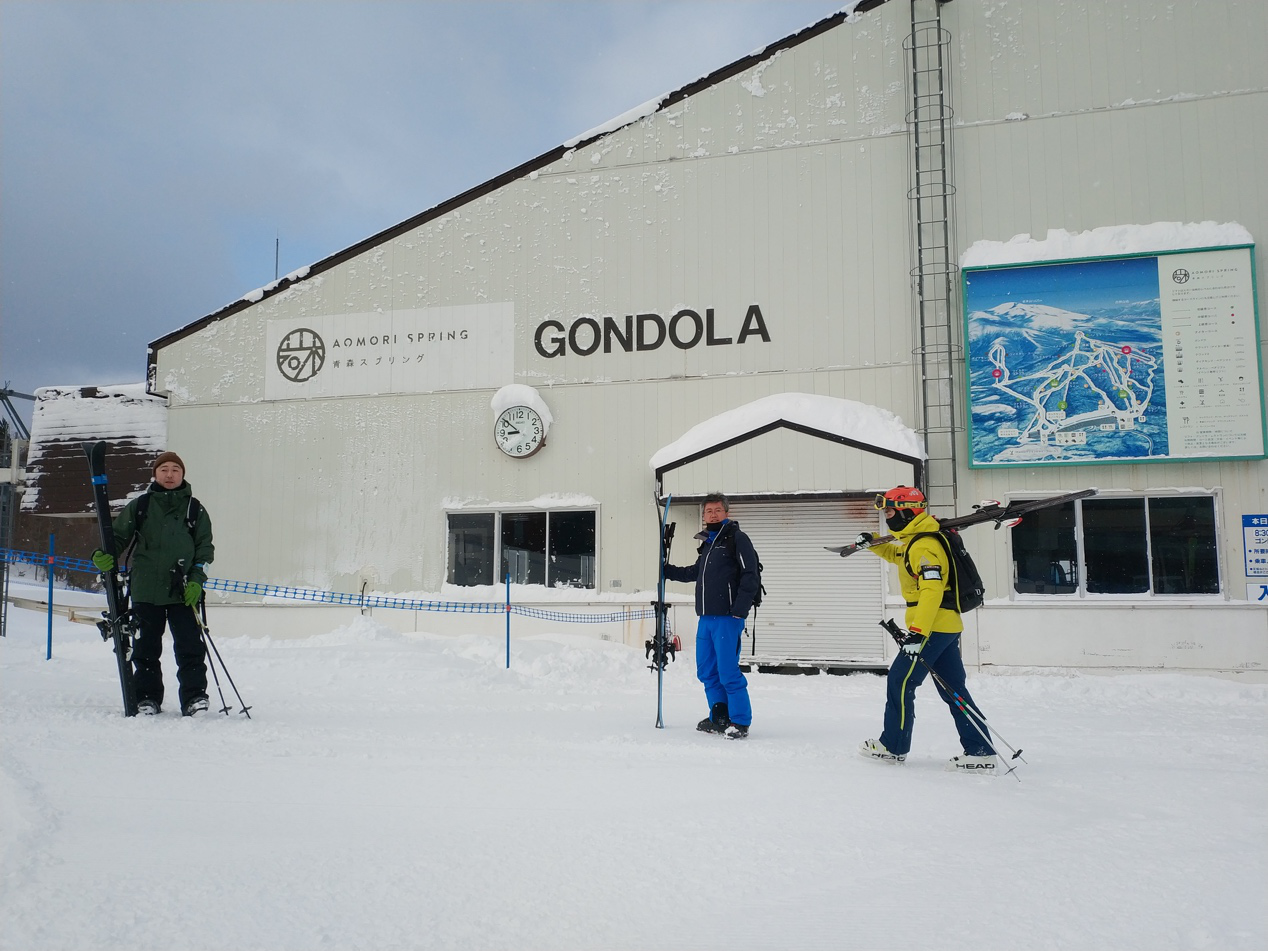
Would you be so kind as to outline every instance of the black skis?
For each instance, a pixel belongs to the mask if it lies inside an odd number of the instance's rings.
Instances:
[[[674,659],[680,643],[676,636],[671,637],[668,628],[668,606],[665,600],[665,566],[668,560],[676,523],[666,523],[672,495],[666,499],[660,523],[657,601],[652,602],[655,610],[655,631],[653,639],[645,643],[646,655],[651,661],[649,668],[657,673],[657,711],[656,728],[663,729],[663,673],[668,663]]]
[[[940,529],[957,529],[986,522],[994,522],[997,530],[1007,522],[1017,522],[1024,514],[1095,495],[1098,489],[1086,489],[1080,491],[1042,499],[1015,502],[1002,506],[998,503],[987,503],[977,506],[971,514],[938,520]],[[840,547],[824,547],[830,551],[846,557],[856,552],[876,545],[895,541],[895,535],[878,536],[866,545],[853,544]]]
[[[103,640],[112,640],[115,654],[122,693],[125,717],[135,716],[138,712],[133,680],[132,653],[135,621],[116,565],[113,569],[103,574],[108,609],[98,624]],[[114,541],[105,466],[107,444],[103,442],[81,444],[88,458],[101,542],[101,550],[115,558],[119,556]]]

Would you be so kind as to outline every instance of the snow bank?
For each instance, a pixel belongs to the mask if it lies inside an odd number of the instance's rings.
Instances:
[[[489,637],[396,633],[365,617],[310,639],[215,639],[253,715],[223,714],[183,719],[171,705],[174,666],[166,655],[168,702],[160,716],[123,719],[112,655],[92,627],[55,620],[53,660],[44,660],[45,618],[37,612],[11,608],[9,635],[0,640],[0,870],[0,943],[4,948],[130,951],[177,947],[339,949],[825,948],[1052,949],[1264,948],[1268,922],[1258,911],[1265,889],[1268,686],[1170,674],[1086,675],[1070,672],[970,675],[973,699],[1027,759],[1015,778],[949,775],[942,763],[959,748],[950,716],[929,682],[916,693],[914,749],[901,768],[866,762],[853,749],[880,728],[885,682],[878,677],[749,677],[755,715],[751,738],[736,743],[694,731],[706,705],[689,653],[665,670],[664,730],[655,730],[656,682],[640,649],[561,633],[514,640],[509,671],[497,616]],[[719,869],[740,870],[741,886],[718,889]],[[894,899],[915,883],[928,885],[897,912]]]

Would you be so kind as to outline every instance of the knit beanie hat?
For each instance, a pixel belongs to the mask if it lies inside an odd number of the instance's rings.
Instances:
[[[185,470],[185,466],[182,460],[175,452],[169,451],[163,451],[155,460],[152,466],[152,472],[156,472],[159,467],[165,463],[171,462],[180,467],[183,473]]]

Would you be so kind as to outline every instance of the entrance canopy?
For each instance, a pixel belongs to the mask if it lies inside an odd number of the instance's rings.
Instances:
[[[768,396],[725,412],[697,424],[672,443],[658,450],[648,462],[655,473],[657,499],[663,501],[663,478],[665,473],[777,429],[787,429],[912,465],[914,485],[922,485],[925,453],[922,438],[893,413],[883,408],[850,400],[803,393],[787,393]]]

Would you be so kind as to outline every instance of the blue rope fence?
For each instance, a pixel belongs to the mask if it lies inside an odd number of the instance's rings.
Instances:
[[[509,613],[531,618],[569,623],[608,623],[655,618],[654,607],[627,608],[601,613],[573,612],[497,602],[438,601],[375,595],[357,594],[212,578],[203,586],[207,589],[230,593],[239,593],[306,602],[353,606],[360,608],[381,608],[448,613],[501,614]],[[27,564],[95,574],[99,573],[91,561],[9,549],[0,549],[0,559],[12,563]]]
[[[30,564],[48,568],[51,562],[53,567],[96,574],[97,570],[90,560],[60,557],[51,558],[47,553],[41,553],[4,549],[0,549],[0,559],[12,563]]]

